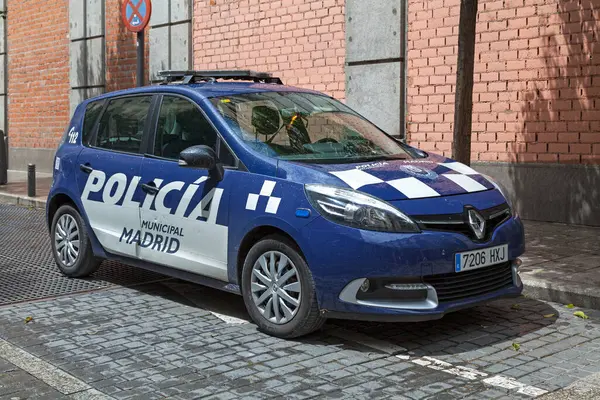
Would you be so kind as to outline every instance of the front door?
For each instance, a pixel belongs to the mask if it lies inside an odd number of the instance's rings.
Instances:
[[[143,157],[141,153],[152,96],[145,95],[117,98],[110,101],[95,128],[96,134],[92,135],[91,144],[86,144],[79,156],[77,164],[77,181],[84,210],[94,233],[105,250],[112,253],[129,256],[137,256],[137,247],[124,240],[124,233],[130,230],[140,230],[139,209],[145,193],[139,187],[140,173]]]
[[[164,95],[160,109],[154,143],[153,157],[146,157],[143,162],[141,184],[148,195],[141,209],[141,229],[138,240],[141,259],[222,280],[227,281],[228,196],[231,181],[229,171],[225,172],[224,180],[218,182],[209,176],[209,170],[178,166],[179,153],[190,146],[205,145],[215,148],[219,136],[196,104],[182,97]]]

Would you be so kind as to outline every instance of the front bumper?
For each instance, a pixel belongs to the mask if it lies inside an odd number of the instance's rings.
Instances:
[[[389,309],[382,309],[374,307],[359,307],[357,310],[347,311],[323,310],[323,315],[329,318],[349,320],[391,322],[417,322],[441,319],[447,314],[461,310],[483,305],[492,301],[504,298],[512,298],[520,296],[523,288],[521,283],[521,286],[516,286],[507,290],[503,290],[480,298],[473,298],[466,301],[445,306],[441,306],[431,310],[421,310],[417,311],[405,310],[397,310],[397,312],[390,312]]]
[[[475,243],[465,236],[457,233],[425,231],[419,234],[395,234],[363,231],[340,226],[319,218],[305,228],[305,234],[310,235],[304,243],[316,243],[303,250],[314,277],[320,309],[330,318],[395,321],[417,321],[439,319],[447,313],[485,303],[499,298],[519,296],[524,288],[518,274],[517,258],[524,253],[524,239],[522,223],[518,217],[512,217],[497,228],[487,243]],[[440,300],[435,285],[427,284],[428,277],[463,276],[454,272],[454,253],[508,244],[510,277],[500,287],[461,298]],[[422,281],[427,287],[427,297],[413,301],[359,299],[357,293],[365,278],[389,280],[407,278],[411,281]],[[324,240],[314,240],[322,235]]]
[[[422,298],[402,300],[394,299],[361,299],[359,294],[361,286],[366,280],[365,278],[356,279],[346,286],[340,294],[339,300],[361,308],[352,312],[346,312],[327,311],[326,315],[331,318],[364,320],[401,321],[419,321],[439,319],[448,313],[483,304],[496,299],[506,297],[515,297],[521,294],[523,285],[518,273],[520,263],[518,259],[508,265],[509,280],[502,280],[502,278],[493,278],[501,282],[498,289],[486,290],[483,283],[480,293],[470,296],[460,297],[454,300],[445,301],[436,285],[427,283],[422,285],[426,288],[426,294]],[[504,266],[487,267],[488,271],[499,269],[504,270]],[[472,271],[483,275],[484,269]],[[391,309],[398,312],[392,314],[388,313]],[[490,281],[489,275],[486,281]],[[457,290],[462,288],[458,285]]]

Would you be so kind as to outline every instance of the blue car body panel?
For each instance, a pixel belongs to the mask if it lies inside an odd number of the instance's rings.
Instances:
[[[184,270],[205,275],[232,284],[239,284],[239,253],[244,239],[256,229],[268,227],[281,230],[297,243],[312,272],[320,308],[327,311],[354,314],[438,317],[451,310],[506,295],[518,295],[522,288],[519,282],[498,292],[442,304],[435,308],[424,310],[397,309],[350,303],[340,299],[340,294],[351,281],[367,277],[380,278],[417,277],[453,273],[455,253],[508,244],[509,260],[514,261],[524,252],[523,226],[517,215],[510,216],[498,226],[488,240],[478,242],[459,232],[424,230],[419,233],[389,233],[363,230],[337,224],[326,219],[311,205],[305,192],[305,184],[322,184],[357,190],[386,201],[409,216],[461,214],[467,205],[483,210],[504,204],[507,200],[491,181],[469,168],[442,156],[430,155],[422,159],[394,160],[347,164],[318,164],[280,160],[268,156],[245,143],[210,103],[211,97],[270,91],[312,91],[271,84],[209,83],[189,85],[157,86],[110,93],[86,101],[78,106],[56,155],[53,184],[48,199],[47,213],[51,213],[57,198],[67,196],[81,212],[91,238],[93,251],[98,257],[154,263],[169,266],[170,257],[180,259]],[[102,150],[82,145],[81,134],[85,109],[90,102],[131,94],[180,95],[197,104],[243,166],[238,169],[226,169],[222,182],[212,182],[207,171],[181,168],[175,162]],[[148,247],[143,237],[153,229],[147,227],[161,223],[185,227],[170,238],[165,235],[163,245]],[[123,224],[113,229],[94,220],[112,211],[123,212]],[[158,201],[138,185],[157,179],[159,188],[171,187]],[[203,235],[202,229],[208,229],[207,244],[193,245],[192,240]],[[89,165],[96,171],[91,175],[81,170],[80,165]],[[214,237],[223,238],[218,250],[212,249]],[[170,247],[165,244],[177,236],[177,246]],[[114,243],[112,250],[101,244]],[[156,229],[151,240],[158,239]],[[132,238],[138,230],[140,239]]]

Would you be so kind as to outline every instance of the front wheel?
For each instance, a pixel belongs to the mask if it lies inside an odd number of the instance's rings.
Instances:
[[[51,240],[53,255],[57,265],[63,274],[69,277],[79,278],[89,276],[97,270],[102,261],[94,256],[88,234],[85,230],[85,226],[82,218],[77,210],[70,205],[67,204],[60,207],[55,214],[52,221],[51,230]]]
[[[245,304],[250,316],[262,331],[271,335],[282,338],[294,338],[308,334],[320,328],[326,320],[320,314],[317,302],[314,282],[308,266],[295,245],[284,237],[276,235],[268,237],[260,241],[253,246],[246,257],[242,273],[242,291]]]

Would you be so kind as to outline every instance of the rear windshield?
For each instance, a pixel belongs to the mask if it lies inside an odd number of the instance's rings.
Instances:
[[[403,145],[386,135],[377,127],[340,102],[328,97],[315,94],[296,92],[266,92],[217,97],[210,99],[234,132],[251,146],[267,155],[281,159],[312,162],[333,162],[338,163],[367,161],[381,159],[412,158],[404,149]]]

